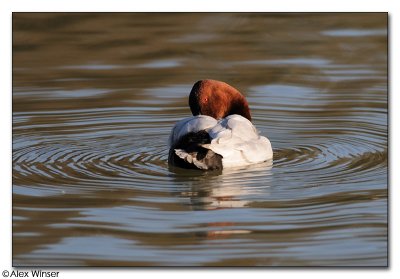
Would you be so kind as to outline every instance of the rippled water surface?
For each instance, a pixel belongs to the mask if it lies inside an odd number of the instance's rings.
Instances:
[[[326,266],[330,265],[383,266],[387,264],[387,203],[388,199],[387,170],[387,102],[387,18],[386,14],[148,14],[33,14],[15,13],[13,21],[13,265],[32,265],[215,266]],[[222,80],[239,89],[248,99],[255,125],[261,134],[271,139],[275,161],[240,169],[225,170],[221,173],[169,168],[167,140],[174,123],[191,114],[186,101],[193,83],[204,78]]]

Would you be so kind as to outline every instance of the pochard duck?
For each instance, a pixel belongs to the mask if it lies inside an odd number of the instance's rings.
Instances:
[[[173,128],[169,140],[170,147],[168,160],[169,164],[185,168],[194,168],[204,170],[220,170],[224,168],[237,167],[260,163],[272,159],[273,153],[270,141],[265,137],[260,135],[252,123],[248,103],[244,96],[235,88],[221,81],[211,80],[200,80],[194,84],[189,96],[189,105],[193,116],[180,120]]]

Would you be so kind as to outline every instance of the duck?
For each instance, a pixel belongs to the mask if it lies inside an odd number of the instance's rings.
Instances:
[[[261,136],[253,124],[248,102],[242,93],[227,83],[216,80],[207,79],[197,81],[191,89],[188,102],[192,115],[177,122],[172,129],[169,139],[169,147],[168,164],[182,168],[206,170],[220,170],[228,168],[246,166],[272,160],[273,154],[271,143],[267,137]]]

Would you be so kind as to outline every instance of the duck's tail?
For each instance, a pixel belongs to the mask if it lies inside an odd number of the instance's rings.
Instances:
[[[189,133],[182,137],[175,145],[170,148],[168,162],[169,160],[169,164],[185,168],[192,168],[206,170],[222,170],[222,156],[216,153],[211,150],[204,147],[204,145],[208,144],[212,141],[209,135],[206,131],[202,130],[203,131]]]

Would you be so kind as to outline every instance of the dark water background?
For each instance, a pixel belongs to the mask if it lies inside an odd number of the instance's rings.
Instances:
[[[387,204],[388,198],[387,171],[387,112],[387,13],[356,14],[318,13],[314,14],[176,13],[169,14],[57,13],[32,14],[13,13],[13,266],[36,265],[212,266],[216,265],[231,266],[322,266],[333,265],[382,266],[387,264]],[[204,78],[223,80],[239,89],[248,98],[254,122],[261,134],[270,138],[274,151],[274,165],[264,164],[217,173],[181,170],[167,167],[167,138],[175,122],[190,115],[187,98],[193,83]]]

